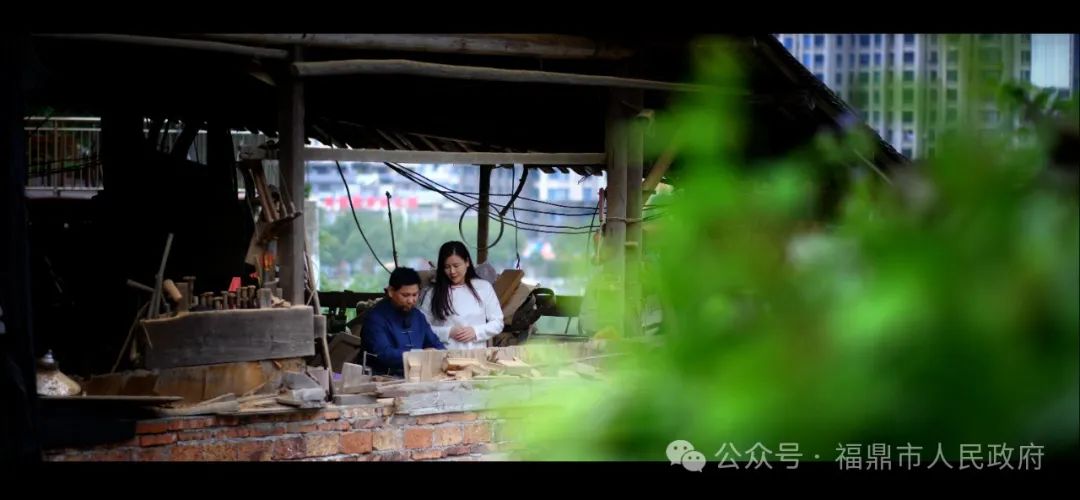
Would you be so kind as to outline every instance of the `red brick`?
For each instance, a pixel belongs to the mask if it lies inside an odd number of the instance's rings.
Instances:
[[[443,456],[443,450],[437,449],[429,449],[425,450],[416,450],[411,453],[411,458],[414,460],[426,460],[442,458]]]
[[[216,436],[219,439],[235,439],[246,438],[250,436],[252,431],[249,427],[233,427],[221,429],[218,430]]]
[[[250,436],[253,437],[279,436],[285,434],[286,428],[286,424],[274,423],[263,423],[250,426]]]
[[[341,412],[338,410],[325,410],[318,416],[321,418],[327,420],[338,420],[341,416]]]
[[[134,459],[137,461],[170,461],[173,447],[151,447],[139,449],[135,452]]]
[[[200,445],[192,444],[181,444],[173,447],[172,448],[170,460],[175,461],[198,461],[202,460],[202,448]]]
[[[170,421],[159,419],[157,420],[148,420],[138,421],[136,424],[136,434],[150,434],[163,433],[169,430]]]
[[[186,417],[172,420],[169,424],[168,430],[176,431],[176,430],[199,429],[213,426],[215,423],[215,417]]]
[[[409,453],[404,451],[387,451],[383,452],[376,452],[371,455],[371,461],[406,461],[410,459]]]
[[[203,445],[202,456],[202,460],[209,461],[233,461],[237,460],[237,450],[233,443],[212,443]]]
[[[358,431],[341,434],[340,441],[340,452],[348,454],[359,454],[368,453],[373,450],[373,437],[371,431]]]
[[[415,449],[428,448],[432,446],[432,440],[433,430],[430,428],[411,427],[404,430],[404,443],[406,448]]]
[[[489,422],[474,422],[476,423],[464,424],[464,441],[466,444],[485,443],[490,442],[492,437],[492,429]]]
[[[193,430],[189,431],[182,431],[176,434],[180,441],[199,441],[208,440],[213,437],[213,433],[206,430]]]
[[[164,445],[175,443],[177,440],[177,434],[173,433],[169,433],[167,434],[158,434],[144,435],[139,437],[139,445],[144,447]]]
[[[134,453],[132,449],[116,449],[112,450],[100,450],[92,452],[89,459],[93,461],[132,461]]]
[[[478,443],[470,446],[470,453],[474,453],[481,454],[491,453],[497,451],[497,447],[495,445],[488,443]]]
[[[373,449],[378,450],[400,450],[403,446],[402,430],[390,428],[389,429],[373,431]]]
[[[478,419],[477,413],[473,412],[462,412],[464,413],[459,413],[447,414],[448,421],[452,422],[473,421]]]
[[[339,450],[339,438],[338,434],[331,434],[311,434],[304,436],[304,446],[305,456],[312,457],[319,457],[337,454]]]
[[[238,460],[245,461],[269,461],[272,457],[272,449],[274,442],[271,440],[250,440],[236,444]]]
[[[349,429],[349,423],[345,421],[332,421],[334,422],[329,422],[318,424],[317,429],[319,431],[344,431]]]
[[[240,417],[236,416],[218,416],[216,419],[215,425],[220,427],[235,426],[240,425],[241,421]]]
[[[362,407],[357,407],[342,409],[341,412],[341,418],[364,419],[377,418],[381,413],[377,411],[378,408],[367,406]]]
[[[273,460],[286,460],[300,458],[304,457],[304,440],[300,437],[284,437],[274,441],[272,449],[272,456]]]
[[[460,444],[463,438],[462,427],[459,425],[436,427],[433,433],[433,446],[442,447]]]
[[[430,415],[418,416],[416,419],[416,425],[425,425],[440,424],[448,421],[448,415],[444,414],[437,414],[435,415]]]
[[[300,434],[314,432],[318,429],[318,424],[313,423],[304,421],[306,422],[295,422],[287,424],[287,433],[291,434],[302,433]]]
[[[372,419],[353,419],[350,426],[354,429],[371,429],[382,426],[383,422],[382,418],[376,418]]]
[[[465,455],[471,453],[471,447],[463,445],[453,446],[445,449],[445,456],[452,456]]]

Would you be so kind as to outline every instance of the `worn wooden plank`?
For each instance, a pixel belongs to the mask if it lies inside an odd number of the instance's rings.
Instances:
[[[487,165],[499,164],[564,165],[582,165],[603,166],[606,162],[606,155],[602,153],[553,153],[469,152],[423,151],[369,149],[350,149],[305,147],[304,152],[304,159],[308,161],[345,161],[368,162],[419,163],[437,163]]]
[[[524,276],[524,271],[517,269],[506,269],[497,277],[493,286],[501,306],[505,307],[519,286]]]
[[[674,91],[699,91],[706,88],[700,85],[601,75],[571,73],[444,64],[400,59],[354,59],[345,60],[292,63],[292,71],[295,76],[309,77],[368,74],[417,76],[422,77],[502,82],[535,83]],[[745,94],[734,90],[727,90],[734,93]]]
[[[356,358],[361,348],[361,341],[360,337],[344,332],[335,335],[329,346],[332,367],[334,372],[342,373],[346,363],[352,363]]]
[[[277,34],[208,34],[201,37],[234,42],[264,45],[296,45],[363,50],[383,50],[431,53],[446,53],[534,57],[566,59],[619,59],[629,57],[633,52],[628,49],[594,42],[588,38],[564,35],[492,34],[391,34],[281,33]]]
[[[271,59],[284,59],[287,55],[286,50],[261,47],[253,47],[221,42],[158,37],[117,34],[37,34],[34,36],[80,40],[125,43],[140,45],[201,50],[260,57]]]
[[[312,356],[315,352],[312,337],[313,313],[311,307],[295,306],[290,308],[195,312],[170,318],[162,318],[144,321],[152,347],[147,350],[147,368],[162,368]]]

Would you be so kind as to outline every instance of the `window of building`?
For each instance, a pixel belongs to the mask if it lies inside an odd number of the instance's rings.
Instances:
[[[823,35],[815,35],[814,38],[814,46],[817,47],[824,47],[825,43],[825,36]]]
[[[902,111],[902,123],[906,124],[910,124],[914,122],[914,111]]]
[[[908,105],[912,104],[914,101],[914,90],[909,88],[903,89],[902,94],[902,100],[903,104]]]
[[[877,52],[873,54],[873,61],[875,66],[880,66],[882,62],[882,54],[879,52]]]
[[[883,39],[882,38],[882,34],[875,34],[874,37],[874,45],[880,47],[882,44]]]
[[[959,58],[959,51],[955,49],[951,49],[947,51],[947,55],[946,59],[947,63],[953,64],[958,62]]]
[[[894,116],[893,111],[886,111],[886,123],[890,124],[893,122]]]
[[[1026,82],[1030,82],[1031,80],[1031,74],[1030,70],[1021,70],[1020,75],[1020,77],[1021,81]]]
[[[895,61],[894,54],[890,51],[887,55],[887,65],[891,66],[893,65]]]
[[[956,89],[946,89],[946,99],[951,102],[957,101],[958,97],[958,90]]]
[[[815,73],[814,76],[818,79],[824,83],[825,79],[824,74],[820,73]]]
[[[880,104],[880,100],[881,94],[880,92],[874,92],[873,95],[873,102],[875,105]]]
[[[865,53],[859,55],[859,65],[863,67],[868,66],[870,63],[870,55]]]
[[[937,82],[938,80],[938,71],[936,70],[929,70],[928,73],[928,80],[932,82]]]
[[[871,38],[869,34],[859,35],[859,45],[863,47],[869,47]]]
[[[915,78],[915,71],[913,70],[905,70],[902,75],[904,83],[905,82],[914,82]]]
[[[906,157],[907,158],[912,158],[913,156],[912,148],[906,147],[902,149],[902,155]]]
[[[784,37],[783,40],[783,45],[790,51],[794,49],[794,42],[792,37]]]
[[[807,34],[808,35],[803,35],[802,42],[803,48],[809,48],[811,45],[812,40],[812,36]]]
[[[835,75],[835,84],[839,86],[843,84],[843,74],[839,72],[838,71]]]
[[[938,63],[938,52],[936,51],[931,51],[928,55],[928,63],[933,65]]]
[[[869,83],[870,81],[870,75],[868,72],[864,71],[858,74],[858,83],[864,85]]]
[[[913,45],[915,42],[915,35],[913,34],[904,34],[903,36],[903,40],[905,45]]]
[[[956,70],[947,70],[946,75],[946,81],[949,82],[957,82],[958,80],[958,71]]]
[[[914,64],[915,62],[915,53],[910,51],[907,51],[903,53],[903,63],[906,64]]]
[[[843,35],[836,35],[835,40],[835,42],[837,47],[842,47],[843,45],[843,39],[844,39]]]
[[[876,123],[880,121],[880,112],[878,111],[873,111],[872,116],[872,121]],[[877,101],[880,96],[878,93],[874,94],[875,98],[875,102]]]
[[[814,55],[814,65],[818,67],[823,66],[825,62],[825,58],[824,54],[818,54]]]
[[[812,56],[809,54],[803,54],[802,57],[802,62],[804,66],[809,67],[811,66],[812,60]]]
[[[881,73],[880,71],[876,71],[874,72],[873,73],[873,83],[877,84],[881,82]]]
[[[1031,60],[1031,51],[1029,50],[1025,50],[1021,51],[1021,62],[1026,64],[1030,64]]]
[[[841,54],[837,54],[836,57],[836,65],[839,67],[843,65],[843,55]]]

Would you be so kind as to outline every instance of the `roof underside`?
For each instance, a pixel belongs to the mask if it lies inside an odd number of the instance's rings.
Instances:
[[[305,77],[306,134],[324,143],[355,148],[460,151],[535,152],[604,152],[607,88],[543,83],[501,82],[389,75]],[[250,56],[125,43],[33,37],[33,49],[39,76],[31,106],[102,116],[117,109],[186,122],[215,122],[234,128],[276,134],[278,90],[271,82],[282,80],[288,68],[282,60],[261,60]],[[747,76],[751,98],[746,156],[755,159],[778,157],[806,143],[823,129],[839,130],[855,113],[805,69],[770,35],[729,37]],[[648,40],[603,40],[597,44],[627,48],[629,58],[573,60],[462,54],[375,51],[320,47],[304,48],[304,61],[358,59],[404,59],[448,64],[616,76],[673,82],[688,80],[691,38]],[[883,170],[905,161],[892,147],[879,139],[879,149],[872,161]],[[668,91],[645,90],[645,108],[663,109],[673,95]]]

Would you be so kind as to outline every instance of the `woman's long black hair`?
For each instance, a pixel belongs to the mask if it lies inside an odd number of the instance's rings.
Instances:
[[[450,241],[445,243],[440,247],[435,275],[436,279],[431,304],[432,312],[439,321],[444,321],[451,315],[456,314],[451,303],[451,282],[445,271],[446,260],[453,255],[457,255],[468,263],[464,282],[479,303],[481,300],[471,281],[478,278],[473,261],[466,246],[461,241]]]

